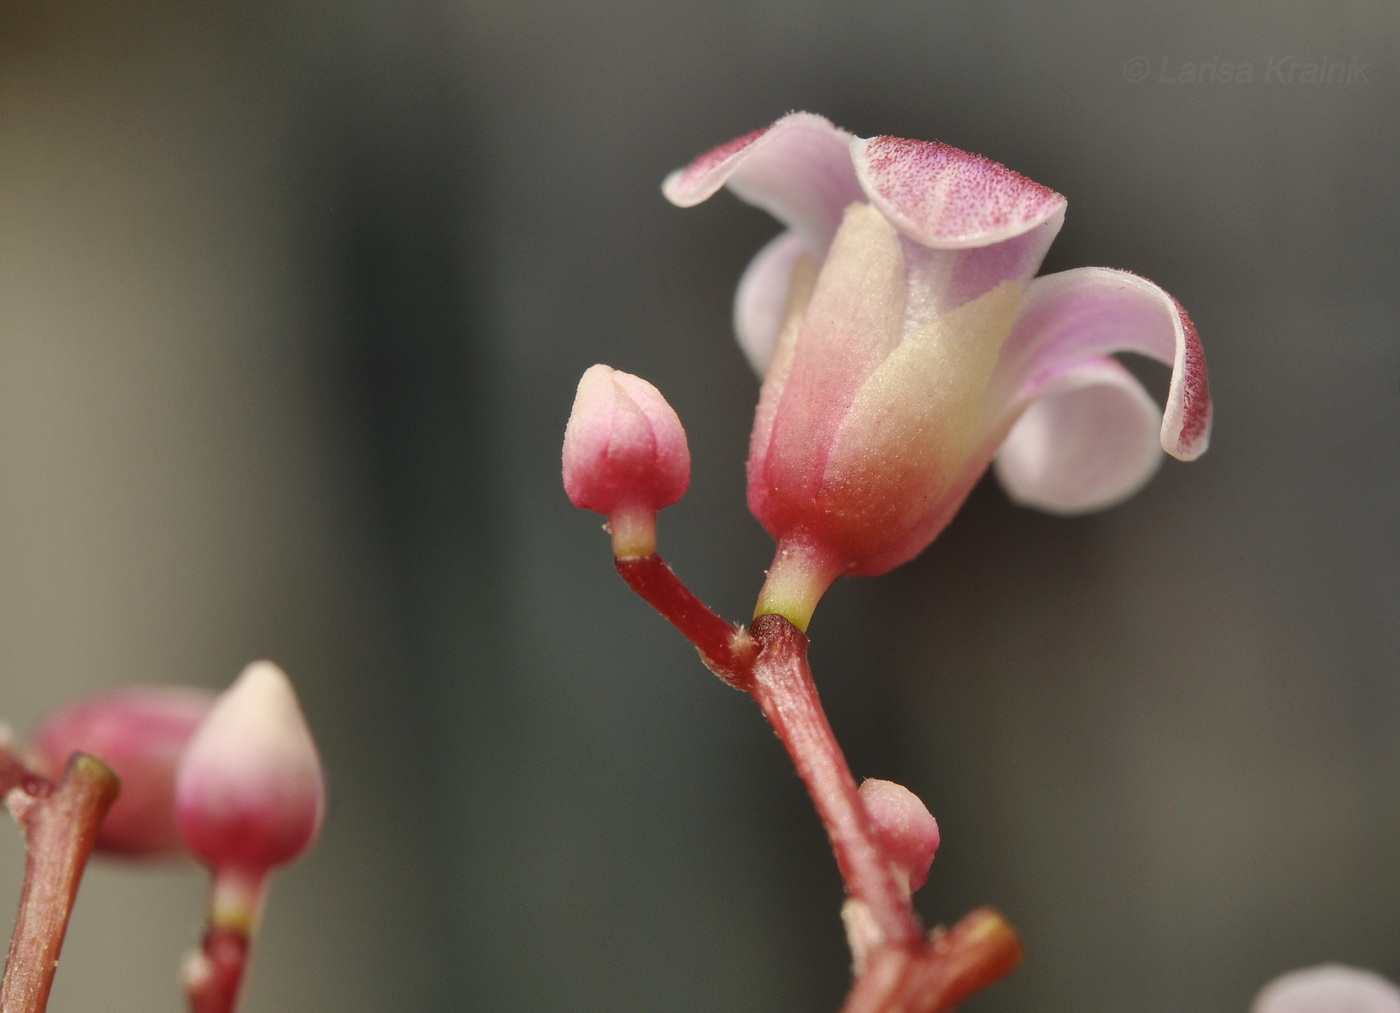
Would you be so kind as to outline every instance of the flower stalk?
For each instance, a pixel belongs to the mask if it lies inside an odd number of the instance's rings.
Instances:
[[[657,553],[641,557],[615,557],[615,568],[631,588],[677,628],[697,649],[706,666],[728,684],[746,692],[752,692],[753,674],[752,666],[759,648],[747,632],[730,624],[711,610],[689,590]]]
[[[807,659],[809,639],[784,617],[769,614],[754,620],[753,635],[762,648],[755,662],[752,695],[787,750],[827,831],[846,889],[848,903],[863,906],[859,921],[872,927],[862,937],[856,954],[888,946],[907,948],[921,942],[923,934],[911,906],[908,893],[901,888],[892,865],[881,848],[848,765],[821,706]]]
[[[785,617],[775,614],[760,615],[748,631],[732,626],[702,603],[658,555],[615,559],[617,571],[631,587],[695,645],[706,665],[727,683],[752,695],[787,751],[827,831],[847,895],[843,909],[857,977],[841,1013],[945,1013],[972,994],[1000,980],[1018,966],[1023,955],[1018,935],[999,913],[986,908],[971,912],[950,931],[926,935],[912,906],[907,873],[882,841],[821,705],[808,660],[809,638]],[[193,1013],[219,1013],[198,1008]]]
[[[183,754],[175,781],[175,809],[180,830],[192,852],[209,867],[212,879],[208,925],[199,950],[188,955],[181,976],[192,1013],[234,1013],[274,869],[297,859],[315,842],[325,811],[325,784],[320,758],[289,678],[271,662],[256,662],[249,666],[215,704]]]
[[[15,926],[0,988],[0,1013],[42,1013],[46,1009],[63,942],[80,881],[97,840],[100,824],[118,795],[118,779],[105,764],[90,755],[74,754],[56,783],[32,771],[5,750],[0,750],[0,786],[5,789],[7,805],[23,830],[28,853],[25,877]]]

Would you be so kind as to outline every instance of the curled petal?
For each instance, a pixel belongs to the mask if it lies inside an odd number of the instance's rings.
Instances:
[[[704,201],[726,184],[738,197],[765,210],[804,237],[815,252],[824,252],[839,224],[844,207],[861,198],[850,154],[851,135],[816,114],[793,112],[770,126],[726,143],[695,159],[691,164],[670,174],[663,184],[663,193],[672,203],[686,208]]]
[[[1400,1013],[1400,989],[1378,974],[1338,964],[1328,964],[1288,973],[1270,983],[1258,995],[1251,1008],[1251,1013]]]
[[[943,249],[962,249],[987,246],[1017,237],[1063,214],[1066,202],[1061,195],[987,158],[936,142],[882,136],[866,139],[852,138],[851,150],[859,183],[871,202],[906,236],[925,246]]]
[[[779,332],[786,317],[794,269],[798,259],[808,252],[807,245],[796,232],[786,231],[764,246],[749,264],[739,283],[734,303],[734,325],[739,344],[752,367],[760,377],[765,375],[772,359]]]
[[[1107,508],[1130,497],[1145,485],[1160,465],[1158,407],[1138,381],[1112,358],[1095,357],[1046,376],[1025,390],[1020,403],[1027,405],[997,454],[994,466],[998,479],[1014,501],[1057,514],[1073,514]]]
[[[1172,377],[1160,431],[1161,448],[1180,460],[1193,460],[1207,449],[1211,424],[1211,407],[1204,355],[1194,327],[1179,303],[1153,283],[1128,272],[1104,268],[1082,268],[1036,278],[1028,287],[1022,311],[997,368],[1002,396],[1011,401],[1025,386],[1085,359],[1120,352],[1137,352],[1172,366]]]

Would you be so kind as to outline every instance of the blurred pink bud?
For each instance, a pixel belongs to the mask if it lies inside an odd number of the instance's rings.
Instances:
[[[120,793],[99,829],[97,847],[103,851],[137,857],[165,856],[183,852],[184,844],[176,824],[174,809],[175,772],[183,751],[214,703],[214,693],[182,687],[133,687],[80,700],[49,716],[35,732],[33,747],[53,775],[62,770],[72,752],[82,752],[101,758],[121,779]]]
[[[939,829],[935,819],[916,795],[903,786],[887,780],[867,779],[859,787],[860,797],[872,824],[875,835],[887,857],[907,880],[907,889],[911,893],[924,885],[940,841]]]
[[[1251,1008],[1251,1013],[1400,1013],[1400,989],[1378,974],[1338,964],[1327,964],[1288,973],[1274,980],[1260,992]]]
[[[689,486],[690,458],[686,436],[678,416],[655,387],[643,379],[601,364],[590,367],[580,380],[563,444],[563,476],[566,493],[575,505],[607,515],[613,536],[615,554],[620,557],[648,556],[655,551],[655,514],[680,500]]]
[[[175,795],[177,822],[187,844],[196,856],[215,869],[233,868],[259,874],[299,857],[315,840],[325,811],[325,787],[320,759],[289,679],[276,665],[266,661],[250,664],[228,690],[221,695],[189,745],[177,770]]]

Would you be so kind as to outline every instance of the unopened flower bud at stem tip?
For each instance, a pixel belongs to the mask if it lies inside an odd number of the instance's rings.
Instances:
[[[566,492],[573,504],[608,516],[616,557],[625,558],[646,556],[655,552],[655,518],[658,511],[677,502],[689,487],[690,457],[685,432],[676,413],[654,386],[638,377],[598,364],[586,371],[580,381],[563,443],[563,479]]]
[[[319,831],[325,809],[325,785],[320,759],[290,681],[278,667],[266,661],[250,664],[218,701],[184,753],[176,778],[176,811],[180,829],[192,852],[216,871],[238,869],[245,878],[254,878],[301,855],[313,843]]]

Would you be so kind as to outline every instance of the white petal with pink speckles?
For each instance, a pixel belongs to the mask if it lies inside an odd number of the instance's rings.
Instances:
[[[769,212],[786,226],[800,233],[814,251],[823,254],[838,226],[845,206],[862,199],[850,154],[851,135],[812,113],[792,113],[766,128],[717,147],[666,178],[662,189],[666,197],[680,207],[690,207],[705,200],[726,184],[738,197]]]
[[[987,158],[940,143],[881,136],[853,141],[852,149],[857,177],[870,200],[907,236],[926,246],[943,249],[960,249],[998,244],[1036,228],[1063,212],[1066,202],[1061,195]]]
[[[1003,350],[997,379],[1008,402],[1026,385],[1084,359],[1119,352],[1136,352],[1172,366],[1173,372],[1160,431],[1161,448],[1181,460],[1193,460],[1208,447],[1211,422],[1211,406],[1203,352],[1193,325],[1178,303],[1158,286],[1129,272],[1100,268],[1081,268],[1035,279],[1028,287],[1020,316]]]

